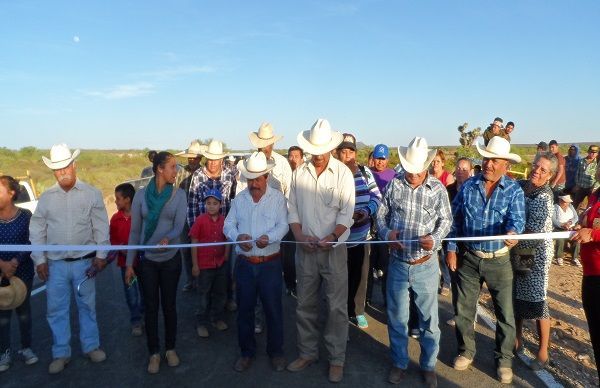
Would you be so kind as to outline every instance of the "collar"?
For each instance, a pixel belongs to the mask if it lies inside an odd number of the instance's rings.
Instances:
[[[498,187],[501,187],[503,190],[507,185],[507,179],[509,179],[506,175],[502,175],[498,182]],[[485,184],[485,180],[483,176],[483,174],[479,174],[476,182],[479,186],[484,186]]]

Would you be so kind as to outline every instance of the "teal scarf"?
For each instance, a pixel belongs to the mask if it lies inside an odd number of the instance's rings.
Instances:
[[[163,188],[162,192],[158,193],[156,187],[155,178],[152,178],[145,190],[145,199],[148,209],[148,214],[145,219],[144,236],[144,244],[146,244],[156,229],[162,209],[172,195],[173,189],[173,185],[169,184]]]

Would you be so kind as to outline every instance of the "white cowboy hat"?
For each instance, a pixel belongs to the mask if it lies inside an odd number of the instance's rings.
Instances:
[[[210,160],[216,160],[223,159],[227,154],[223,152],[223,146],[222,142],[216,140],[212,140],[208,145],[207,147],[202,153],[203,156]]]
[[[17,276],[12,276],[9,280],[8,278],[9,285],[7,286],[0,287],[0,310],[11,310],[16,308],[20,306],[24,301],[26,297],[27,293],[27,288],[23,281]]]
[[[249,135],[250,142],[257,148],[262,148],[274,143],[280,140],[284,136],[275,136],[273,133],[273,126],[269,123],[262,123],[259,128],[257,132],[251,132]]]
[[[185,158],[194,158],[202,155],[202,154],[207,148],[207,146],[202,144],[197,140],[195,140],[190,143],[190,145],[188,149],[175,154],[175,156],[177,156]]]
[[[313,155],[320,155],[325,154],[333,150],[342,142],[343,136],[341,132],[332,131],[328,120],[324,119],[318,119],[313,125],[310,130],[303,131],[298,134],[297,139],[298,144],[304,151]]]
[[[518,154],[510,153],[510,145],[509,141],[503,138],[498,136],[492,137],[487,146],[488,147],[482,148],[477,142],[476,145],[477,150],[482,157],[490,159],[505,159],[517,163],[521,163],[521,158]]]
[[[570,195],[569,194],[565,194],[567,195],[559,196],[559,199],[567,203],[572,203],[573,201]]]
[[[238,165],[241,173],[244,178],[249,179],[254,179],[267,173],[272,170],[275,166],[275,162],[272,160],[267,161],[265,154],[262,152],[256,151],[246,159],[242,163]]]
[[[418,174],[426,170],[436,156],[437,150],[435,149],[429,149],[426,139],[421,137],[416,137],[409,143],[408,147],[398,147],[399,158],[403,169],[409,173]]]
[[[63,143],[59,144],[53,145],[50,151],[50,157],[49,159],[44,156],[41,157],[43,161],[47,167],[53,170],[58,170],[66,167],[74,161],[78,157],[80,153],[80,149],[76,149],[72,154],[71,152],[66,144]]]

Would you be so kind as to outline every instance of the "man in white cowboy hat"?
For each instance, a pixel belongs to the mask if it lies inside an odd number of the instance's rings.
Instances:
[[[247,370],[251,365],[256,353],[255,328],[255,308],[257,297],[260,298],[266,318],[267,328],[267,352],[271,360],[271,365],[274,370],[281,371],[286,367],[283,352],[282,267],[279,242],[288,231],[286,200],[282,193],[267,184],[269,173],[275,166],[274,160],[268,160],[263,152],[255,152],[240,165],[240,173],[247,181],[247,187],[232,202],[231,209],[225,220],[224,233],[230,241],[240,241],[235,250],[238,260],[235,268],[236,290],[238,305],[237,328],[241,354],[233,368],[240,373]]]
[[[329,381],[334,382],[342,381],[348,332],[347,300],[348,288],[347,259],[346,245],[334,243],[346,241],[350,233],[355,202],[355,191],[353,173],[342,163],[331,156],[331,152],[343,141],[342,133],[332,130],[328,121],[324,119],[318,119],[310,129],[299,133],[297,139],[300,147],[312,155],[311,160],[298,167],[293,173],[288,206],[289,213],[288,220],[296,241],[300,244],[296,254],[297,290],[297,321],[299,357],[286,367],[291,372],[301,371],[318,359],[319,324],[318,319],[320,303],[319,289],[323,283],[327,309],[327,317],[323,335],[326,348],[329,354]]]
[[[474,326],[477,304],[482,280],[486,282],[494,303],[497,320],[495,359],[498,379],[503,383],[508,384],[513,380],[512,363],[516,332],[513,303],[513,272],[508,250],[516,244],[516,240],[508,239],[503,240],[448,242],[446,261],[451,271],[457,271],[456,330],[458,345],[458,355],[454,361],[454,370],[466,370],[472,362],[476,352]],[[497,136],[491,138],[486,148],[482,148],[477,144],[477,150],[483,158],[482,170],[480,174],[464,182],[453,202],[453,224],[449,237],[463,237],[519,234],[523,232],[525,223],[525,205],[524,194],[520,186],[506,175],[511,162],[518,163],[522,159],[517,155],[510,152],[510,144],[506,139]]]
[[[39,252],[32,252],[31,256],[34,261],[39,278],[47,283],[47,319],[53,334],[54,342],[52,349],[53,360],[49,366],[49,373],[53,374],[61,372],[69,361],[71,356],[70,340],[71,336],[69,311],[72,291],[76,291],[76,286],[86,278],[86,270],[92,265],[98,270],[102,270],[106,264],[107,252],[94,250],[93,245],[110,245],[108,218],[101,191],[77,179],[75,160],[81,151],[75,150],[72,154],[66,144],[58,144],[51,147],[50,158],[42,157],[43,161],[53,172],[57,183],[42,194],[30,222],[30,240],[33,245],[89,245],[90,249],[86,251],[71,251],[66,247],[65,251]],[[95,279],[87,280],[88,285],[82,293],[74,292],[79,312],[80,341],[83,353],[94,362],[105,361],[106,355],[100,348],[99,334],[95,308]]]
[[[282,136],[274,135],[271,123],[262,123],[257,131],[249,134],[250,143],[260,151],[264,153],[268,160],[272,160],[276,166],[270,171],[268,185],[279,190],[287,197],[289,196],[289,188],[291,180],[292,172],[291,168],[286,158],[278,153],[273,151],[274,144],[278,141],[282,139]],[[241,175],[236,188],[237,193],[241,192],[246,186],[246,179]],[[237,164],[240,165],[241,161]]]
[[[176,156],[187,159],[187,165],[180,169],[177,174],[176,183],[187,195],[194,172],[199,169],[202,158],[202,152],[206,150],[207,146],[202,144],[197,140],[193,140],[188,147],[189,148],[174,155]],[[181,254],[186,275],[186,282],[183,288],[183,291],[190,291],[196,288],[196,285],[192,273],[191,248],[181,248]],[[181,234],[181,244],[187,244],[191,242],[189,235],[190,228],[186,222]]]
[[[418,313],[419,342],[421,347],[420,368],[427,387],[438,386],[435,371],[439,349],[440,331],[438,325],[438,309],[437,294],[439,274],[438,252],[441,248],[441,241],[449,232],[452,221],[451,209],[446,189],[441,182],[428,174],[429,166],[436,155],[437,150],[428,148],[426,139],[416,136],[407,147],[399,147],[398,151],[400,162],[404,171],[398,174],[388,185],[377,213],[377,228],[380,239],[386,241],[399,241],[389,243],[391,260],[389,264],[387,276],[387,302],[388,328],[392,360],[393,364],[388,379],[392,384],[398,384],[404,380],[410,359],[408,354],[409,312],[410,299],[408,293],[412,290]]]

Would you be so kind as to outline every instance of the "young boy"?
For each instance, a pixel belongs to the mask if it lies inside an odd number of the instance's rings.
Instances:
[[[203,247],[192,247],[192,274],[197,277],[200,302],[197,314],[197,333],[199,337],[206,338],[210,335],[207,327],[210,320],[213,327],[221,331],[226,330],[228,326],[221,317],[227,298],[227,269],[224,264],[229,255],[230,245],[218,245]],[[191,243],[206,243],[225,242],[226,238],[223,233],[224,217],[219,213],[222,195],[218,189],[211,189],[205,194],[204,201],[207,212],[197,217],[190,231]]]
[[[112,217],[110,221],[110,241],[112,245],[127,245],[128,243],[131,225],[131,220],[130,211],[135,191],[134,187],[129,183],[119,184],[115,189],[115,202],[118,211]],[[131,285],[125,284],[125,269],[126,251],[121,250],[119,251],[112,251],[117,253],[117,264],[121,269],[124,287],[125,297],[130,313],[130,319],[132,328],[131,332],[133,336],[142,336],[142,330],[143,301],[141,291],[136,280]]]

